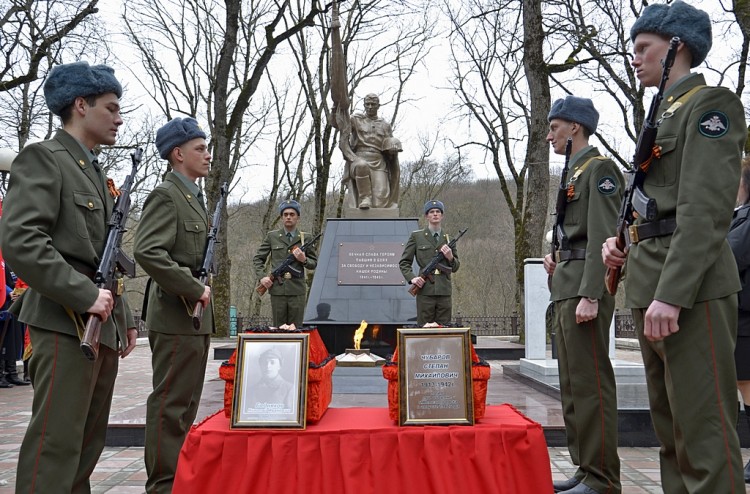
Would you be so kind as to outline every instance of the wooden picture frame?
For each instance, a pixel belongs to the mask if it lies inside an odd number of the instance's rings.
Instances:
[[[470,328],[411,328],[397,330],[398,337],[399,387],[399,425],[442,425],[447,424],[474,425]]]
[[[307,383],[309,352],[309,335],[305,333],[295,333],[283,334],[241,334],[238,338],[234,387],[230,428],[285,428],[304,429],[306,424]]]

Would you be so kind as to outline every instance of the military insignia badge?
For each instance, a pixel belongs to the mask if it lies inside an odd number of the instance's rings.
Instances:
[[[617,189],[617,184],[615,180],[611,177],[605,176],[598,181],[597,188],[600,193],[604,195],[610,195],[614,193]]]
[[[710,138],[716,138],[721,137],[727,133],[729,129],[729,121],[727,115],[720,111],[715,110],[704,113],[699,120],[699,132],[703,135]]]

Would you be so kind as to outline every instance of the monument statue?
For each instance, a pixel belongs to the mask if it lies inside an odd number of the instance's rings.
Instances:
[[[338,2],[334,2],[332,17],[332,40],[331,91],[334,104],[332,111],[332,126],[340,131],[339,146],[346,162],[343,178],[349,192],[345,201],[347,207],[367,210],[371,208],[386,209],[398,208],[400,172],[398,152],[402,151],[401,142],[393,137],[390,124],[377,116],[380,105],[379,98],[376,94],[368,94],[364,99],[365,114],[349,114],[350,105],[346,72],[346,65],[340,35],[340,25],[338,9]]]

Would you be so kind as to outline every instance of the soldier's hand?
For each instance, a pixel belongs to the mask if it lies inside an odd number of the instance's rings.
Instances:
[[[199,299],[198,302],[199,302],[203,305],[204,309],[209,303],[210,302],[211,290],[210,286],[204,286],[204,291],[202,295]]]
[[[544,263],[543,261],[544,268],[548,275],[552,276],[556,267],[556,263],[553,260],[551,254],[547,254],[544,258]]]
[[[449,262],[452,262],[454,258],[452,251],[448,245],[442,245],[440,249],[440,250],[445,257]]]
[[[596,318],[598,314],[598,300],[591,302],[586,297],[582,297],[579,302],[576,308],[576,323],[580,324],[584,322],[590,321]]]
[[[412,277],[411,284],[415,285],[420,288],[422,288],[424,285],[425,281],[422,277],[418,276],[413,278]]]
[[[602,250],[602,255],[603,263],[609,268],[617,268],[623,265],[626,257],[626,253],[618,249],[616,245],[617,237],[610,237],[603,243]]]
[[[292,252],[295,258],[298,262],[303,263],[306,261],[306,257],[305,252],[300,249],[300,248],[296,247]]]
[[[99,289],[99,294],[93,305],[86,311],[89,313],[98,316],[101,321],[104,322],[108,319],[114,307],[114,298],[111,292],[106,289]]]
[[[268,289],[272,288],[273,284],[273,279],[272,281],[270,277],[266,276],[261,279],[259,283],[267,289]]]
[[[128,356],[136,346],[138,332],[136,328],[128,328],[127,333],[127,346],[122,350],[120,350],[120,358],[124,358]]]
[[[679,331],[678,319],[680,313],[681,307],[654,300],[650,305],[646,312],[644,320],[644,336],[650,341],[660,341],[670,335]]]

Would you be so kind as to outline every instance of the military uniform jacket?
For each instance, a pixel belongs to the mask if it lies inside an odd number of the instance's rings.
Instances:
[[[585,249],[585,260],[570,260],[557,263],[552,279],[551,300],[557,301],[575,297],[583,297],[599,299],[605,294],[604,277],[606,269],[601,258],[601,246],[604,241],[615,234],[616,224],[623,188],[623,178],[616,165],[609,159],[601,158],[599,152],[595,147],[587,146],[571,158],[567,180],[569,190],[573,192],[568,198],[565,211],[564,230],[569,240],[570,249]]]
[[[647,308],[654,299],[689,309],[697,302],[725,297],[740,290],[736,263],[726,238],[738,187],[743,146],[746,139],[746,128],[742,103],[734,93],[723,87],[706,87],[695,93],[677,109],[673,108],[678,99],[696,86],[706,84],[702,75],[691,74],[676,82],[666,93],[658,114],[662,116],[655,144],[661,147],[661,157],[653,161],[644,182],[644,193],[657,201],[658,211],[657,220],[676,217],[676,229],[672,235],[646,239],[631,246],[626,267],[626,305],[631,308]]]
[[[300,246],[312,238],[310,234],[297,230],[289,241],[286,235],[286,231],[282,229],[269,231],[266,236],[253,259],[253,263],[257,280],[269,275],[271,271],[284,261],[290,253],[291,246],[296,243]],[[317,256],[313,245],[305,251],[306,261],[304,265],[296,260],[290,265],[295,269],[303,273],[303,277],[275,280],[270,292],[271,296],[279,296],[306,295],[306,285],[304,277],[304,268],[312,270],[317,266]]]
[[[212,307],[205,307],[200,331],[193,330],[192,321],[192,312],[196,302],[204,293],[204,285],[193,275],[201,269],[208,231],[208,215],[200,202],[174,173],[170,172],[164,181],[151,192],[145,202],[135,239],[134,255],[139,264],[153,280],[148,295],[146,323],[149,330],[169,334],[208,334],[213,328]]]
[[[402,274],[408,283],[420,273],[414,274],[412,267],[415,256],[420,270],[429,263],[437,252],[438,247],[449,243],[450,239],[447,234],[441,233],[436,243],[433,233],[428,228],[413,231],[408,240],[399,263]],[[434,275],[434,284],[427,280],[418,295],[428,296],[450,296],[452,292],[451,274],[440,273]],[[456,248],[452,249],[454,260],[448,264],[454,272],[458,270],[460,265]]]
[[[5,200],[0,232],[3,255],[18,276],[28,283],[29,288],[11,309],[21,322],[43,329],[78,336],[76,324],[65,308],[84,315],[98,297],[98,289],[92,280],[97,269],[106,240],[109,220],[115,201],[108,191],[103,178],[95,169],[78,141],[64,130],[59,130],[53,139],[26,146],[15,159]],[[112,315],[102,326],[101,343],[114,350],[118,350],[117,341],[126,342],[126,329],[135,326],[124,292]]]

